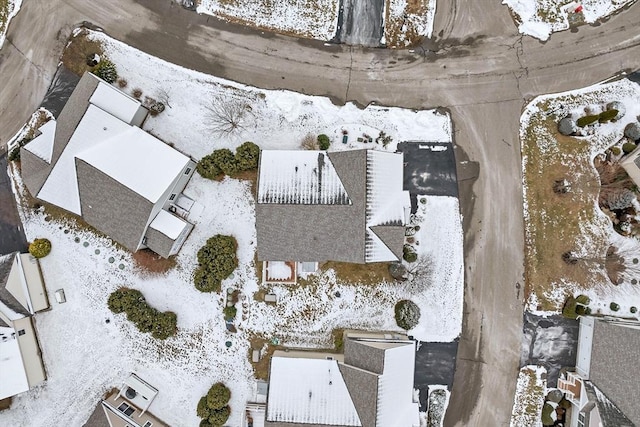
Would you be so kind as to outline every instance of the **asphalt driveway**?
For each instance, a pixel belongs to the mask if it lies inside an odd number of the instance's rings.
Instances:
[[[404,189],[415,195],[458,196],[458,189],[454,151],[451,143],[421,142],[403,142],[398,144],[398,150],[404,153]]]
[[[457,340],[449,343],[429,342],[419,342],[415,360],[414,387],[420,391],[420,403],[421,411],[426,411],[427,407],[428,389],[429,385],[443,385],[447,386],[448,390],[452,389],[454,377],[458,342]]]

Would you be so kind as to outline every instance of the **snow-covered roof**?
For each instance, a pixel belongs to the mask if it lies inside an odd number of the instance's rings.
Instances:
[[[170,185],[181,172],[190,159],[139,128],[127,125],[126,130],[121,133],[114,135],[109,139],[77,153],[76,157],[83,160],[153,203],[157,202]]]
[[[173,240],[177,239],[188,223],[180,218],[164,210],[161,210],[151,223],[149,227],[160,232],[166,236]]]
[[[25,366],[24,366],[16,334],[14,329],[10,327],[0,327],[0,400],[29,390],[29,386]]]
[[[56,120],[51,120],[43,124],[38,130],[42,133],[25,146],[26,150],[32,153],[48,163],[52,162],[51,161],[53,151],[56,126]]]
[[[93,105],[89,105],[86,112],[37,196],[41,199],[79,215],[81,212],[75,164],[75,157],[81,152],[87,150],[100,144],[106,140],[127,130],[130,126],[121,120]],[[125,159],[128,155],[121,155],[119,159]]]
[[[139,101],[118,90],[114,87],[106,83],[101,81],[98,85],[90,99],[90,103],[125,122],[130,125],[141,105]]]
[[[415,344],[412,342],[385,349],[385,353],[383,374],[378,379],[377,409],[377,426],[401,427],[419,426],[419,404],[413,402],[414,369],[415,357]]]
[[[258,193],[258,203],[301,204],[342,205],[351,203],[341,180],[326,152],[322,151],[278,150],[264,150],[261,154]]]
[[[360,420],[341,374],[336,360],[280,357],[273,357],[271,361],[269,392],[267,411],[267,421],[347,426],[361,426]]]

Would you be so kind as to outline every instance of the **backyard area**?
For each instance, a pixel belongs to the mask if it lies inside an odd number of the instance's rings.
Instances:
[[[612,14],[635,2],[635,0],[585,0],[581,1],[565,0],[503,0],[502,3],[508,5],[519,28],[520,33],[534,37],[544,41],[548,39],[553,32],[566,30],[573,26],[593,23],[600,19]]]
[[[11,410],[0,415],[0,424],[23,425],[29,413],[31,423],[82,425],[103,394],[131,370],[151,379],[160,392],[151,410],[170,425],[197,424],[195,405],[213,382],[222,381],[231,388],[231,425],[240,425],[241,408],[257,387],[249,355],[258,346],[266,354],[277,346],[332,349],[336,344],[334,331],[344,328],[401,331],[394,318],[394,305],[400,300],[412,300],[420,310],[419,322],[408,333],[423,341],[453,341],[461,332],[463,283],[462,232],[458,202],[454,196],[421,196],[411,226],[413,234],[410,244],[416,259],[406,263],[411,278],[403,282],[382,281],[371,287],[373,279],[360,271],[328,265],[317,275],[296,286],[282,284],[263,287],[256,272],[255,200],[251,181],[242,177],[208,180],[195,173],[183,193],[195,202],[187,218],[196,225],[177,257],[154,272],[154,260],[132,256],[105,237],[76,225],[72,219],[50,213],[46,207],[34,206],[26,195],[17,166],[9,167],[27,238],[47,237],[54,249],[41,263],[49,293],[63,287],[68,301],[39,316],[37,327],[49,380],[32,392],[16,397]],[[146,120],[144,129],[197,160],[219,148],[233,149],[250,140],[264,149],[303,149],[319,134],[329,135],[330,151],[363,148],[394,151],[399,141],[423,139],[451,144],[451,117],[435,110],[415,111],[375,106],[360,109],[351,103],[338,108],[327,99],[288,92],[256,89],[177,67],[124,45],[101,33],[81,32],[75,36],[93,41],[73,48],[82,62],[96,47],[116,66],[118,77],[113,84],[145,102],[147,97],[164,101],[165,111]],[[120,314],[113,314],[106,305],[110,294],[121,287],[139,290],[152,308],[177,314],[177,334],[160,341],[140,332]],[[198,263],[196,254],[209,238],[216,234],[232,236],[237,243],[237,267],[221,284],[221,292],[203,293],[194,288],[193,275]],[[232,130],[220,128],[220,104],[238,113]],[[84,383],[82,398],[73,395],[78,380]],[[277,295],[277,304],[263,301],[266,292]],[[266,366],[256,365],[257,375],[264,378]],[[69,411],[58,411],[60,401],[68,402]],[[224,320],[232,317],[233,331]],[[235,308],[230,316],[229,301]]]

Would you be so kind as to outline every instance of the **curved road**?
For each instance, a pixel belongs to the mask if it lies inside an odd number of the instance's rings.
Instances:
[[[520,112],[526,101],[539,94],[574,89],[606,79],[621,70],[640,68],[640,6],[635,5],[598,26],[583,26],[576,32],[555,33],[546,44],[519,36],[508,11],[498,0],[439,0],[433,39],[411,52],[341,46],[254,32],[186,11],[168,0],[151,0],[91,2],[84,0],[26,0],[18,16],[12,21],[5,45],[0,53],[0,147],[7,141],[40,103],[56,69],[59,56],[72,28],[83,21],[90,21],[114,37],[158,57],[203,72],[265,88],[284,88],[315,95],[326,95],[340,103],[350,100],[363,105],[370,103],[417,108],[448,107],[453,117],[458,158],[479,163],[479,177],[461,181],[466,261],[465,317],[452,396],[445,425],[508,426],[515,388],[522,332],[522,293],[518,289],[523,283],[523,238],[521,164],[518,130]],[[461,177],[466,170],[460,165]]]

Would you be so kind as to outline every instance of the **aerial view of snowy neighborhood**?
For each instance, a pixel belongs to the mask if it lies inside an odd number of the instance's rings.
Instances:
[[[640,5],[631,0],[0,0],[0,427],[640,427]]]

